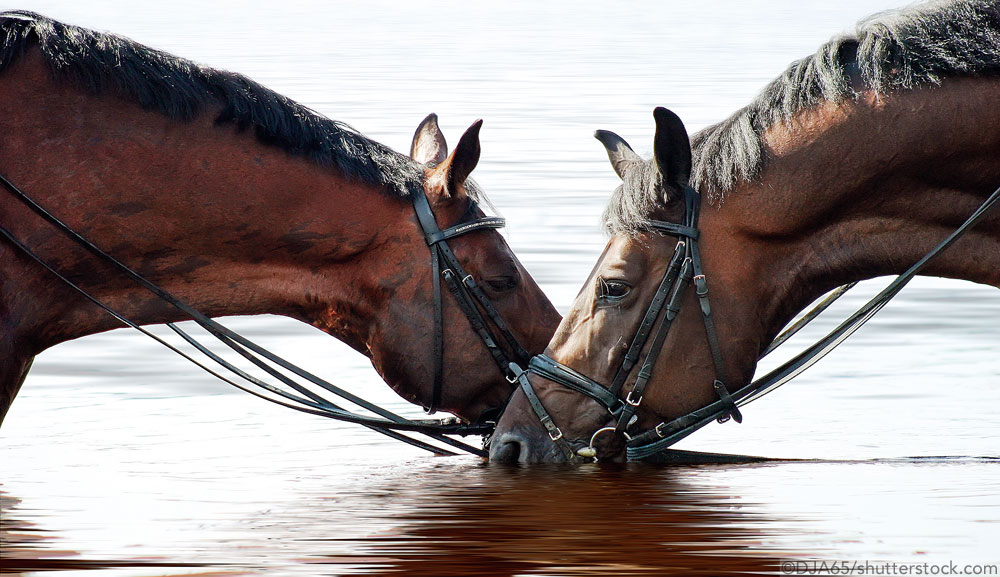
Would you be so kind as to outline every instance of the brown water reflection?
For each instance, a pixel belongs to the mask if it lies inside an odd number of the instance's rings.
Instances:
[[[694,575],[740,574],[774,569],[775,564],[761,539],[761,531],[749,527],[768,524],[766,518],[745,509],[738,497],[723,496],[676,477],[676,471],[638,467],[622,468],[594,467],[575,470],[504,469],[493,467],[478,472],[483,482],[447,487],[438,492],[409,494],[418,506],[402,518],[401,533],[373,539],[366,548],[392,561],[386,572],[414,575],[480,575],[549,574],[572,575],[660,575],[671,573]]]
[[[241,535],[231,542],[203,529],[205,550],[154,558],[96,559],[53,548],[60,529],[28,520],[30,505],[8,495],[3,499],[3,569],[8,572],[111,568],[111,574],[143,575],[346,574],[437,576],[464,575],[740,575],[773,571],[779,552],[767,547],[770,520],[737,495],[720,494],[717,487],[699,485],[698,476],[726,466],[656,468],[647,466],[525,469],[489,466],[465,460],[458,466],[450,459],[417,468],[396,467],[380,471],[380,478],[368,487],[332,487],[289,503],[277,503],[250,519],[239,520]],[[204,558],[206,553],[213,561],[192,563],[192,558]]]
[[[121,568],[166,568],[199,567],[199,564],[162,562],[137,560],[85,559],[76,551],[53,548],[58,538],[58,532],[41,526],[37,523],[27,520],[18,510],[26,507],[21,500],[0,490],[0,575],[24,575],[42,571],[46,572],[90,570]]]

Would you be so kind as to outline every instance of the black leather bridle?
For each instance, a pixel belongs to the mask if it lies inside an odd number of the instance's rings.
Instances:
[[[531,356],[519,343],[495,307],[476,282],[473,276],[465,271],[448,245],[446,240],[478,230],[503,228],[506,223],[503,217],[480,217],[472,219],[462,219],[459,223],[444,230],[439,228],[426,196],[421,188],[415,186],[411,192],[415,212],[431,253],[434,312],[434,365],[432,398],[426,410],[429,414],[435,412],[440,402],[443,377],[443,329],[441,283],[445,283],[463,312],[508,381],[514,384],[517,372],[512,368],[527,363]],[[479,308],[485,312],[516,358],[516,363],[511,361],[499,344]],[[476,203],[471,200],[466,216],[475,213]]]
[[[167,325],[196,349],[246,383],[225,377],[113,309],[62,274],[15,237],[9,230],[0,225],[0,235],[65,284],[123,323],[151,338],[221,380],[251,394],[291,409],[364,426],[393,438],[438,454],[454,454],[449,451],[410,437],[400,432],[418,433],[479,456],[486,456],[486,451],[445,435],[486,435],[493,431],[495,423],[484,419],[472,424],[457,423],[454,419],[430,420],[410,420],[369,402],[295,365],[208,317],[105,252],[42,207],[1,174],[0,184],[14,197],[63,234],[161,299],[186,314],[210,334],[280,382],[280,386],[258,379],[217,355],[172,322]],[[457,224],[442,230],[438,225],[422,187],[418,184],[410,187],[410,196],[418,221],[431,252],[435,310],[434,349],[435,364],[432,398],[428,411],[433,411],[440,401],[443,370],[443,341],[442,302],[440,284],[443,280],[509,382],[513,383],[521,370],[516,363],[509,360],[479,309],[482,308],[520,362],[526,362],[529,356],[472,277],[465,271],[448,245],[447,240],[478,230],[502,228],[506,220],[499,217],[464,218]],[[373,413],[378,417],[348,411],[279,370],[275,366]],[[471,201],[465,217],[475,213],[476,202]]]
[[[591,440],[591,449],[596,436],[604,432],[625,434],[634,417],[666,337],[680,309],[681,300],[687,287],[693,282],[700,305],[716,374],[712,387],[727,410],[720,422],[733,418],[740,423],[743,417],[724,383],[724,364],[708,297],[708,283],[702,267],[698,243],[698,221],[701,195],[689,185],[682,189],[685,209],[684,224],[655,220],[649,221],[648,226],[652,230],[679,238],[667,268],[610,386],[606,386],[541,353],[529,361],[528,370],[518,375],[520,386],[533,410],[550,437],[568,461],[575,461],[579,456],[568,443],[531,386],[526,372],[532,372],[587,396],[603,406],[615,419],[617,425],[597,430]],[[627,378],[637,363],[651,334],[653,338],[635,380],[624,399],[621,395]]]
[[[714,420],[743,422],[739,407],[759,398],[786,383],[814,364],[839,345],[870,319],[933,259],[982,219],[991,208],[1000,203],[1000,188],[994,191],[966,221],[939,244],[826,336],[764,376],[730,394],[723,379],[725,370],[708,296],[708,283],[701,265],[698,242],[698,216],[701,195],[687,184],[683,189],[685,208],[684,225],[654,220],[648,223],[649,229],[680,238],[664,275],[611,385],[607,387],[543,354],[532,357],[526,370],[517,375],[519,384],[535,414],[558,449],[569,462],[596,458],[595,441],[601,433],[612,432],[626,436],[626,456],[631,461],[654,458],[675,443]],[[646,431],[629,434],[628,429],[634,421],[644,391],[671,325],[679,310],[682,294],[693,281],[699,302],[716,375],[711,386],[720,399],[704,407],[668,422],[662,422]],[[574,451],[536,394],[528,378],[529,371],[589,397],[604,407],[615,420],[616,426],[599,429],[591,436],[589,447]],[[856,283],[840,288],[775,339],[765,351],[766,355],[809,322]],[[623,400],[621,394],[625,381],[637,362],[658,318],[660,322],[634,383]]]

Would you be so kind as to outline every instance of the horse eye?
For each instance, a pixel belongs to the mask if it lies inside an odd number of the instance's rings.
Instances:
[[[501,277],[496,277],[485,279],[487,284],[494,290],[498,292],[502,292],[512,290],[517,286],[517,282],[515,278],[511,276],[505,276]]]
[[[606,302],[617,302],[622,300],[628,295],[632,288],[630,284],[622,280],[608,280],[601,278],[598,284],[598,298]]]

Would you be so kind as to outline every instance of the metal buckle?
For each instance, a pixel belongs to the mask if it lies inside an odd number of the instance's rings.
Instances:
[[[642,396],[641,393],[637,399],[633,400],[633,396],[634,390],[628,392],[626,399],[626,403],[634,407],[638,407],[642,400]]]
[[[561,430],[556,426],[554,430],[550,430],[548,433],[551,440],[555,442],[562,438],[563,434]]]
[[[462,283],[466,286],[470,288],[472,288],[475,284],[475,282],[472,275],[468,274],[467,276],[462,279]]]
[[[696,288],[696,294],[700,297],[704,297],[708,295],[708,287],[705,274],[695,275],[692,279]]]
[[[506,373],[505,377],[507,381],[511,384],[516,384],[519,380],[521,375],[525,372],[518,364],[513,362],[509,362],[506,369]]]
[[[662,429],[666,424],[665,422],[660,423],[654,427],[654,431],[660,438],[664,438],[666,436],[665,435]]]

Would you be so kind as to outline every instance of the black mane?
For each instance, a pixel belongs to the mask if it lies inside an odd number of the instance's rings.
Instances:
[[[383,145],[368,139],[341,123],[327,118],[239,74],[212,69],[143,45],[123,37],[63,24],[29,11],[0,12],[0,74],[23,56],[29,47],[37,45],[56,78],[68,81],[94,95],[112,94],[136,102],[144,108],[183,121],[193,119],[205,109],[219,109],[216,124],[232,124],[241,130],[252,129],[260,142],[282,148],[291,154],[310,158],[321,164],[333,166],[345,176],[406,196],[412,187],[422,182],[423,172],[415,162]]]
[[[838,102],[857,98],[863,92],[873,91],[882,94],[936,84],[949,77],[1000,75],[1000,3],[996,0],[939,0],[904,9],[877,14],[860,22],[854,35],[835,38],[823,45],[812,55],[792,63],[782,75],[770,83],[750,104],[719,124],[707,128],[692,136],[693,162],[692,184],[715,201],[740,182],[750,182],[759,176],[766,163],[761,136],[766,129],[824,101]],[[604,216],[605,228],[610,232],[633,233],[643,228],[654,210],[664,206],[666,192],[659,187],[658,175],[639,182],[626,182],[613,196]]]

